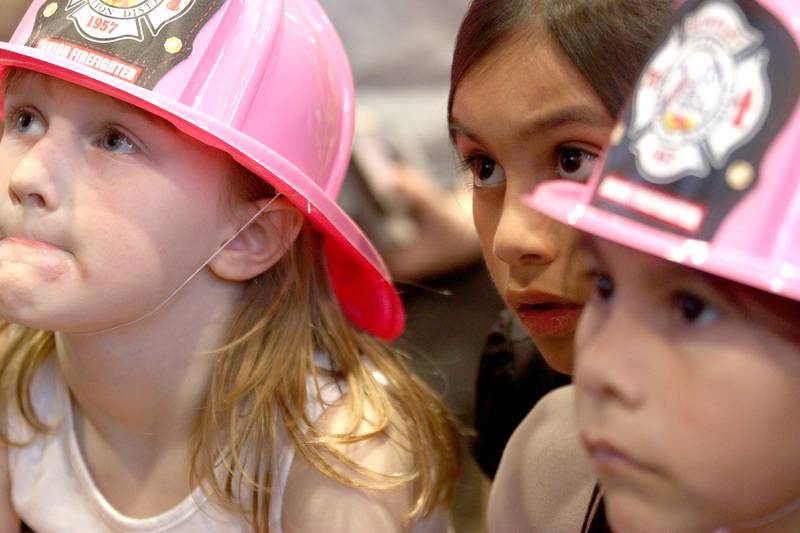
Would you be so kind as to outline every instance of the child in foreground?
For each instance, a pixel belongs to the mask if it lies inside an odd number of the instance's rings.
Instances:
[[[398,354],[386,344],[403,329],[403,310],[381,261],[365,237],[335,203],[352,139],[352,81],[341,43],[314,0],[97,2],[36,0],[9,44],[0,44],[4,125],[0,149],[0,179],[7,193],[0,196],[0,313],[4,346],[0,361],[4,413],[0,436],[0,531],[18,530],[21,520],[36,531],[99,531],[446,531],[446,505],[458,472],[457,434],[452,420],[438,399],[409,373]]]
[[[596,287],[576,333],[576,412],[582,443],[604,490],[609,522],[615,532],[688,533],[734,532],[773,533],[800,531],[800,327],[800,191],[797,174],[797,146],[800,141],[800,55],[797,4],[772,0],[746,1],[687,1],[679,10],[676,22],[644,69],[627,118],[616,127],[605,163],[594,172],[587,190],[556,182],[538,188],[530,202],[534,207],[585,232],[589,266],[584,272]]]

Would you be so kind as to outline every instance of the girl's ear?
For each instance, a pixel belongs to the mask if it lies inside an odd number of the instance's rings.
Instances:
[[[241,219],[246,221],[271,201],[269,207],[220,252],[208,265],[211,270],[216,276],[229,281],[245,281],[256,277],[266,271],[279,261],[293,244],[302,228],[304,216],[282,196],[274,200],[264,199],[241,205],[245,210]]]

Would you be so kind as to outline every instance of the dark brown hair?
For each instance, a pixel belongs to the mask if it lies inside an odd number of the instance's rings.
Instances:
[[[457,37],[451,71],[451,81],[448,115],[449,120],[456,90],[472,67],[499,45],[513,37],[533,33],[544,28],[557,41],[575,66],[590,83],[612,116],[618,115],[657,37],[666,24],[673,0],[473,0],[463,20]]]

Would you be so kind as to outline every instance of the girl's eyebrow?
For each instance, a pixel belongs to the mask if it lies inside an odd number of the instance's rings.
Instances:
[[[112,111],[119,113],[129,115],[146,122],[157,129],[171,132],[176,128],[173,124],[143,109],[128,103],[116,101],[112,101]]]
[[[600,112],[592,106],[578,104],[575,105],[556,109],[545,113],[528,121],[525,125],[518,130],[517,137],[521,139],[525,139],[539,135],[543,132],[549,130],[568,124],[575,124],[595,128],[604,127],[608,127],[614,122],[604,110]]]
[[[738,308],[742,308],[746,305],[738,291],[731,290],[732,282],[726,280],[709,273],[691,268],[683,264],[677,263],[642,252],[636,251],[651,259],[651,263],[646,267],[650,273],[649,282],[656,286],[664,286],[665,280],[678,279],[705,283],[725,301]],[[605,268],[608,264],[607,259],[602,252],[598,242],[604,239],[585,233],[581,233],[575,245],[578,250],[594,259],[597,263]],[[626,246],[618,243],[613,243],[619,246]]]
[[[43,96],[52,100],[54,97],[53,82],[68,83],[49,76],[30,71],[17,71],[11,78],[11,83],[6,80],[2,100],[5,108],[8,100],[23,99],[29,95],[32,89],[27,86],[39,77],[45,81],[38,86]],[[172,131],[175,127],[169,122],[156,116],[151,113],[132,104],[117,100],[104,98],[103,103],[97,107],[102,110],[104,105],[110,112],[132,115],[159,129],[166,131]],[[90,89],[78,86],[85,90],[95,92]]]
[[[479,144],[483,144],[479,136],[473,132],[468,128],[459,122],[455,120],[451,120],[449,124],[449,131],[450,139],[454,142],[457,135],[461,135]]]
[[[577,104],[570,106],[558,108],[544,113],[539,116],[535,116],[522,124],[515,132],[515,137],[521,140],[525,140],[540,135],[546,131],[570,124],[575,124],[595,128],[608,127],[614,122],[605,111],[599,111],[594,107],[582,104]],[[483,144],[478,136],[461,123],[453,119],[449,125],[450,140],[455,140],[456,135],[460,134],[477,143]]]

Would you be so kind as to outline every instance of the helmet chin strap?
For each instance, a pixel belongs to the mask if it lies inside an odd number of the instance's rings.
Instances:
[[[156,313],[168,303],[187,285],[234,240],[266,211],[282,194],[278,193],[272,199],[257,212],[238,230],[226,241],[205,261],[176,288],[159,303],[153,308],[142,315],[125,323],[93,331],[75,333],[75,335],[86,336],[109,332],[138,323],[148,318]]]

